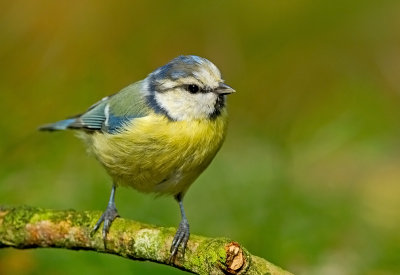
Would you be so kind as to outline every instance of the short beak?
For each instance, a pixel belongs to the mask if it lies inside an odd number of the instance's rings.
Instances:
[[[235,92],[235,90],[233,88],[226,84],[221,82],[220,84],[219,82],[219,86],[215,89],[214,90],[215,93],[221,95],[227,95]]]

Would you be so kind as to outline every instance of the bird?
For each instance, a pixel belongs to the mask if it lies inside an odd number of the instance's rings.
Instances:
[[[118,187],[131,187],[141,192],[173,196],[179,204],[181,219],[170,248],[170,260],[177,255],[180,247],[184,255],[190,234],[189,223],[184,210],[183,201],[184,196],[190,186],[212,161],[225,139],[228,119],[226,103],[226,96],[235,92],[233,88],[225,83],[218,68],[208,59],[193,55],[182,55],[173,59],[166,64],[156,69],[145,78],[126,87],[114,94],[103,98],[88,108],[85,112],[57,122],[43,125],[38,129],[44,131],[75,130],[86,145],[89,151],[105,168],[113,182],[110,196],[106,209],[93,228],[92,233],[96,232],[103,222],[102,233],[104,244],[113,221],[119,216],[115,203],[115,194]]]

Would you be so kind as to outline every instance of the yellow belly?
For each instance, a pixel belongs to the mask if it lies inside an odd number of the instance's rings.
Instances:
[[[152,192],[175,195],[179,193],[185,193],[190,185],[210,163],[221,146],[225,136],[227,115],[224,113],[214,120],[179,121],[173,122],[160,115],[154,114],[141,118],[134,119],[131,124],[127,126],[126,130],[116,134],[106,134],[100,133],[86,134],[85,138],[88,142],[90,149],[107,170],[117,185],[129,186],[143,192]]]

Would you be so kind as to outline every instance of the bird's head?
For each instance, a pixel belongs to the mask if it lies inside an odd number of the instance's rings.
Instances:
[[[221,77],[221,73],[215,65],[207,59],[196,56],[179,56],[168,63],[152,72],[144,81],[147,99],[152,108],[158,113],[162,113],[171,119],[176,121],[185,120],[210,119],[214,119],[220,115],[225,105],[226,95],[235,92],[231,87],[225,84]]]

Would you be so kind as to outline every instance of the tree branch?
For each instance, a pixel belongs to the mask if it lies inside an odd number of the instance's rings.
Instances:
[[[127,258],[135,260],[145,260],[173,266],[180,269],[199,274],[269,274],[274,275],[291,274],[259,257],[251,255],[248,251],[237,243],[225,238],[210,238],[191,234],[184,257],[180,254],[171,262],[169,262],[170,253],[169,249],[176,229],[159,227],[119,218],[114,221],[106,240],[106,249],[100,232],[90,236],[91,229],[101,215],[100,211],[76,211],[72,210],[58,211],[25,206],[21,207],[12,207],[0,206],[0,248],[7,247],[13,247],[21,249],[44,247],[54,247],[78,250],[91,250],[103,253],[115,254]]]

